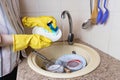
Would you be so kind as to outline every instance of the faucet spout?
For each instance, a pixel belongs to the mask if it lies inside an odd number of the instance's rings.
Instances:
[[[69,23],[69,32],[67,42],[68,40],[68,44],[72,45],[73,44],[74,34],[72,32],[73,24],[72,23],[72,19],[70,14],[69,11],[66,10],[62,12],[61,17],[62,18],[64,19],[65,17],[65,13],[68,17]]]

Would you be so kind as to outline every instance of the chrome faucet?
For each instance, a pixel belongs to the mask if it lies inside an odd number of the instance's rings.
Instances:
[[[62,18],[64,19],[65,18],[65,14],[67,14],[69,22],[69,32],[67,42],[68,40],[68,44],[72,45],[73,44],[74,34],[72,32],[73,24],[72,23],[72,19],[70,14],[69,11],[66,10],[62,12],[61,17]]]

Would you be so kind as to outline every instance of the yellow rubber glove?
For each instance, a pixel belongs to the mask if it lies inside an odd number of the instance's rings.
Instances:
[[[13,45],[13,51],[15,51],[22,50],[28,47],[29,46],[34,49],[39,49],[47,47],[51,45],[52,41],[49,39],[43,36],[37,35],[39,34],[35,34],[27,35],[20,34],[18,35],[13,35],[13,40],[14,38]]]
[[[56,21],[54,17],[50,16],[42,16],[38,17],[24,17],[22,18],[22,22],[25,27],[32,27],[37,26],[42,27],[49,31],[49,32],[53,32],[52,31],[48,25],[46,25],[50,22],[52,22],[52,25],[55,29],[57,26]]]

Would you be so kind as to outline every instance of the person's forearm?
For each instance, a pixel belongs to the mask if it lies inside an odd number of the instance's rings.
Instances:
[[[12,35],[2,34],[0,34],[0,46],[5,46],[14,44],[13,43],[13,39]]]

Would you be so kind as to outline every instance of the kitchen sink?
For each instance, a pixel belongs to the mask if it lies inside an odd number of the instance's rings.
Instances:
[[[86,65],[84,68],[74,72],[68,73],[55,73],[47,71],[43,69],[43,64],[44,60],[42,60],[42,59],[31,52],[29,56],[28,55],[28,60],[27,60],[30,67],[32,69],[36,72],[40,74],[41,75],[42,75],[54,78],[71,78],[75,77],[82,76],[91,72],[97,68],[99,66],[100,62],[100,58],[99,53],[98,53],[92,48],[83,44],[77,43],[72,44],[74,45],[70,45],[66,42],[58,42],[54,43],[50,46],[46,48],[38,50],[36,51],[38,51],[49,59],[51,60],[55,60],[59,58],[59,57],[64,55],[67,54],[72,54],[73,50],[77,55],[83,56],[86,61],[87,64]]]

